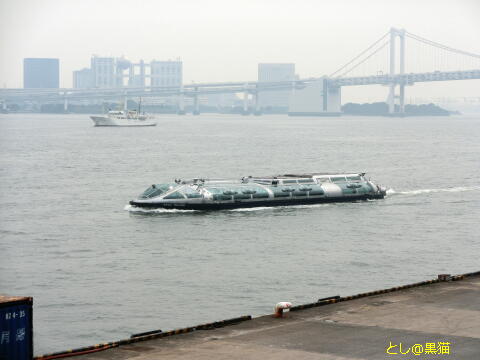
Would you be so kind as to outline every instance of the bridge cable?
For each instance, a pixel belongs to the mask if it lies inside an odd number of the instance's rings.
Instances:
[[[330,73],[329,77],[333,77],[336,74],[341,71],[345,68],[351,64],[367,52],[374,47],[388,35],[391,33],[389,32],[387,32],[380,38],[370,46],[343,66],[331,74]]]
[[[468,56],[480,59],[480,55],[453,48],[433,41],[427,39],[414,34],[410,33],[406,31],[405,34],[409,37],[413,39],[424,43],[428,45],[459,54]]]
[[[340,75],[336,77],[341,77],[345,75],[353,70],[366,61],[381,50],[388,45],[390,41],[388,41],[386,42],[373,52],[367,57],[357,64],[351,68],[341,74],[342,75]]]

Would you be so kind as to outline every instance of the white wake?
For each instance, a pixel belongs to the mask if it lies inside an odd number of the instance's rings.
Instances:
[[[422,189],[403,191],[396,191],[393,189],[389,189],[387,190],[387,194],[388,196],[395,195],[415,195],[432,193],[451,192],[457,192],[476,191],[480,190],[480,186],[473,186],[469,187],[454,187],[450,188],[430,189]]]
[[[125,205],[124,210],[134,213],[160,214],[163,213],[189,213],[197,211],[198,210],[192,210],[172,209],[157,208],[155,209],[141,208],[130,205]]]

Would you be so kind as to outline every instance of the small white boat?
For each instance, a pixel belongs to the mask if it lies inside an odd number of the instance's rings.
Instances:
[[[109,111],[106,115],[94,116],[90,116],[94,123],[94,126],[119,126],[124,127],[147,126],[156,126],[156,122],[151,121],[152,117],[148,115],[139,113],[135,110],[131,110],[125,111],[115,110],[117,111]]]

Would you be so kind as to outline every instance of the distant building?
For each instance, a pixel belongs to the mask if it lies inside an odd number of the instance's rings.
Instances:
[[[298,116],[302,115],[307,116],[337,116],[341,114],[341,91],[339,87],[329,87],[327,78],[323,78],[323,79],[307,84],[304,88],[293,91],[290,100],[289,110],[288,114],[292,116]]]
[[[151,86],[155,87],[174,86],[181,86],[182,84],[183,76],[182,61],[159,61],[153,60],[150,64],[150,76],[151,80],[150,82]]]
[[[102,57],[94,55],[91,59],[91,67],[73,72],[73,80],[75,88],[111,88],[128,86],[131,87],[137,87],[152,86],[156,87],[173,86],[181,86],[183,81],[183,68],[181,60],[173,61],[158,61],[154,60],[150,63],[145,63],[142,59],[137,63],[133,63],[124,58]]]
[[[291,63],[260,63],[258,66],[258,82],[292,81],[296,79],[295,74],[295,64]],[[262,91],[259,95],[259,103],[261,108],[270,107],[288,107],[291,90],[286,90],[284,91]]]
[[[52,58],[25,58],[23,63],[24,67],[24,88],[59,88],[59,60]]]
[[[93,86],[96,88],[111,88],[116,87],[115,66],[115,59],[112,57],[103,57],[93,56],[91,59],[91,67],[93,82]]]
[[[93,75],[91,69],[87,68],[86,68],[73,72],[73,87],[76,88],[80,89],[93,88],[94,86],[93,79]]]

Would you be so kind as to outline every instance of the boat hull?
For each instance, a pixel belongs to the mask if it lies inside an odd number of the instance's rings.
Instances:
[[[384,198],[384,194],[379,194],[375,195],[369,194],[357,196],[326,197],[318,198],[299,198],[286,200],[284,199],[275,199],[260,201],[242,201],[220,202],[208,201],[193,203],[183,203],[177,202],[173,203],[157,202],[152,202],[148,203],[144,202],[130,201],[130,205],[140,208],[153,209],[157,209],[161,208],[168,209],[197,210],[205,211],[216,210],[228,210],[240,208],[271,207],[282,206],[307,205],[327,203],[350,202],[364,201]]]
[[[133,127],[152,126],[156,126],[156,122],[149,121],[145,120],[129,119],[113,119],[109,117],[105,116],[90,116],[90,117],[94,123],[94,126],[99,127]]]

